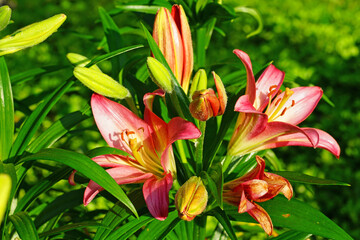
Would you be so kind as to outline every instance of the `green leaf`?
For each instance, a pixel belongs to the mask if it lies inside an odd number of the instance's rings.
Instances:
[[[227,215],[220,207],[216,207],[216,208],[209,212],[209,214],[214,215],[223,227],[229,236],[231,240],[236,240],[237,238],[233,228]]]
[[[20,130],[17,137],[14,142],[13,146],[10,153],[10,157],[13,158],[22,154],[26,148],[31,139],[32,138],[46,116],[53,106],[54,106],[64,93],[66,93],[68,90],[74,83],[75,78],[71,77],[60,86],[53,92],[45,98],[43,102],[38,105],[38,106],[33,112],[26,120]],[[15,159],[10,159],[11,163],[15,161]]]
[[[170,212],[167,218],[163,221],[156,220],[154,221],[145,228],[138,237],[138,240],[147,240],[164,239],[169,232],[175,227],[180,220],[178,216],[177,210]]]
[[[143,45],[131,45],[133,46],[126,47],[112,51],[106,54],[96,57],[90,61],[91,62],[87,64],[86,67],[90,67],[91,66],[99,63],[108,59],[110,59],[118,55],[143,47]]]
[[[113,233],[106,238],[108,240],[125,240],[132,235],[137,231],[147,224],[155,220],[151,215],[143,215],[138,218],[133,220],[122,226],[116,230],[112,232]]]
[[[296,182],[309,184],[320,185],[333,185],[350,186],[350,184],[334,180],[320,178],[307,175],[302,173],[289,171],[276,171],[272,173],[274,173],[283,177],[292,182]]]
[[[292,231],[288,231],[274,238],[271,239],[274,240],[304,240],[309,239],[309,238],[312,234],[305,233],[303,232],[294,231],[290,230]]]
[[[252,16],[258,23],[258,27],[252,32],[250,33],[245,37],[249,38],[260,33],[262,31],[263,27],[263,23],[260,15],[255,9],[246,7],[237,7],[233,10],[235,10],[235,12],[246,13]]]
[[[37,216],[35,220],[35,227],[39,227],[54,217],[63,214],[66,210],[71,209],[81,204],[82,204],[84,191],[83,189],[79,189],[65,193],[49,203],[47,205]]]
[[[222,201],[223,178],[222,166],[221,163],[216,163],[218,164],[215,164],[208,170],[209,174],[206,172],[202,172],[201,174],[202,180],[203,178],[204,183],[210,191],[211,194],[214,198],[219,206],[222,207],[223,202]]]
[[[69,167],[65,167],[59,169],[44,179],[43,179],[27,191],[23,198],[21,198],[21,199],[17,205],[14,213],[25,210],[39,195],[49,190],[52,186],[71,173],[71,169],[67,168]]]
[[[49,160],[61,163],[66,165],[78,171],[90,179],[97,183],[114,196],[125,205],[137,216],[137,213],[135,208],[131,202],[121,188],[111,176],[101,167],[96,163],[89,158],[83,155],[78,153],[60,149],[44,149],[35,154],[26,157],[21,160],[23,161],[38,160],[40,159],[45,160]]]
[[[76,229],[80,229],[90,227],[106,228],[108,227],[104,225],[94,221],[83,221],[85,222],[81,222],[70,224],[45,232],[39,234],[39,237],[45,237],[64,232]]]
[[[15,194],[17,181],[17,177],[14,164],[6,164],[2,162],[0,162],[0,173],[4,173],[9,175],[11,177],[12,189],[11,187],[10,199],[12,199],[12,196]]]
[[[24,240],[38,240],[39,238],[38,234],[35,227],[34,223],[27,213],[23,212],[19,212],[9,217],[10,220],[13,224],[21,239]]]
[[[267,211],[270,216],[275,227],[281,227],[290,229],[301,232],[308,233],[336,240],[351,240],[354,238],[351,237],[335,223],[326,216],[316,209],[307,204],[296,199],[292,199],[289,201],[285,198],[280,196],[270,200],[259,204]],[[228,206],[225,210],[227,214],[237,221],[256,222],[247,214],[239,214],[236,207]]]
[[[124,151],[121,150],[116,148],[108,147],[98,147],[100,148],[95,148],[86,153],[87,156],[91,158],[102,155],[111,154],[113,154],[127,156],[130,155]]]
[[[109,227],[107,229],[101,228],[98,229],[95,235],[94,240],[98,240],[105,239],[114,231],[114,229],[118,227],[120,223],[126,219],[130,216],[131,216],[126,206],[119,202],[118,202],[108,212],[102,221],[102,224]],[[138,190],[130,193],[128,197],[133,202],[134,206],[138,209],[142,206],[146,204],[143,198],[143,194],[141,189]]]
[[[99,7],[99,13],[108,45],[110,51],[115,51],[113,50],[121,49],[123,46],[123,41],[118,27],[109,14],[101,7]],[[125,60],[124,56],[117,56],[111,59],[112,67],[113,74],[111,75],[115,78],[119,74],[120,70],[124,64]]]
[[[90,117],[78,111],[76,111],[65,116],[55,122],[45,131],[41,134],[27,147],[26,151],[30,153],[34,153],[42,149],[50,147],[56,142],[63,136],[70,131],[70,129],[74,127],[76,125],[84,120],[89,118]]]
[[[53,66],[48,66],[37,68],[32,69],[27,71],[16,74],[12,76],[11,77],[11,83],[14,84],[24,83],[25,82],[33,79],[38,78],[44,75],[68,68],[71,68],[71,65],[62,66],[56,65],[51,65]]]
[[[0,130],[1,128],[0,135],[0,162],[8,158],[11,147],[12,146],[14,130],[14,105],[11,84],[9,75],[6,63],[4,57],[0,57]]]
[[[116,5],[116,8],[120,11],[129,11],[142,13],[151,14],[156,14],[160,7],[161,6],[155,6],[137,5]]]

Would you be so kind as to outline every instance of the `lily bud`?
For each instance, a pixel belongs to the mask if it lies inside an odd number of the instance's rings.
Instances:
[[[193,117],[201,121],[207,121],[209,118],[221,115],[224,113],[226,107],[227,101],[227,97],[224,86],[219,76],[213,72],[214,79],[216,88],[218,93],[217,97],[213,89],[208,89],[195,92],[192,97],[193,101],[190,104],[189,108],[191,113]]]
[[[74,70],[74,76],[79,80],[86,86],[93,91],[104,96],[121,99],[123,99],[130,96],[130,93],[127,88],[126,88],[109,76],[103,73],[93,69],[82,67],[77,66]]]
[[[5,5],[5,6],[0,7],[0,31],[2,30],[9,24],[11,16],[11,8],[9,6]]]
[[[166,67],[162,65],[159,61],[154,58],[148,56],[147,61],[147,66],[149,74],[154,83],[158,85],[160,88],[169,93],[173,92],[173,84],[171,80],[171,76],[169,72]]]
[[[189,94],[190,98],[192,97],[195,91],[197,91],[202,90],[207,88],[207,78],[206,71],[203,69],[199,69],[193,78],[192,83],[191,85]]]
[[[7,205],[10,194],[11,188],[11,179],[9,175],[5,174],[0,174],[0,197],[1,195],[0,202],[0,224],[1,224]]]
[[[34,23],[18,30],[12,34],[7,36],[0,40],[0,56],[7,54],[13,53],[28,47],[31,47],[44,41],[53,33],[59,28],[66,19],[66,15],[62,14],[59,14],[54,16],[40,22]]]
[[[68,53],[66,56],[69,61],[76,66],[83,67],[85,67],[89,62],[90,64],[90,60],[86,57],[82,55],[75,53]],[[100,69],[97,65],[93,65],[90,67],[89,68],[97,71],[102,72]]]
[[[208,199],[208,194],[206,189],[200,177],[193,176],[184,184],[183,184],[177,192],[175,198],[175,205],[178,212],[180,218],[184,220],[189,221],[193,220],[196,216],[202,213],[206,207]]]
[[[165,8],[161,8],[156,15],[154,24],[153,35],[154,40],[155,40],[169,65],[179,83],[186,94],[188,91],[190,79],[193,68],[193,51],[191,35],[191,31],[184,11],[181,5],[174,5],[172,8],[171,13]]]

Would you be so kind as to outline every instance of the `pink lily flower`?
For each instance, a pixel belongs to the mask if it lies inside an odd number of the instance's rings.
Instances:
[[[189,92],[188,91],[190,80],[193,69],[193,50],[191,32],[186,15],[181,5],[172,5],[171,14],[167,8],[160,8],[156,15],[154,24],[153,37],[163,54],[170,67],[185,93]]]
[[[285,146],[302,146],[327,149],[338,158],[340,154],[340,148],[336,140],[327,133],[321,130],[312,128],[300,128],[296,126],[308,117],[315,108],[322,96],[322,89],[318,87],[299,87],[291,89],[286,88],[284,92],[280,92],[280,86],[282,85],[285,73],[279,70],[272,64],[266,68],[256,83],[253,73],[250,58],[246,53],[240,50],[234,50],[234,53],[238,56],[245,66],[247,74],[247,86],[245,95],[241,96],[236,103],[234,110],[240,112],[236,124],[235,129],[228,146],[228,154],[231,156],[238,156],[257,151]]]
[[[201,134],[194,124],[186,121],[179,117],[172,118],[169,123],[166,123],[152,112],[152,106],[154,95],[164,96],[164,92],[161,89],[153,93],[149,93],[144,96],[145,111],[143,120],[138,117],[132,112],[125,107],[102,96],[97,94],[92,94],[91,105],[96,124],[105,141],[111,146],[127,152],[129,156],[124,156],[111,154],[98,156],[92,159],[101,166],[109,168],[106,171],[115,179],[118,184],[143,183],[143,193],[145,201],[150,212],[157,220],[165,220],[168,214],[169,196],[169,191],[172,186],[173,178],[176,177],[176,169],[173,152],[171,144],[177,140],[182,139],[191,139],[198,138]],[[84,192],[84,205],[87,205],[103,188],[91,180]]]
[[[264,172],[265,168],[265,160],[256,155],[256,160],[259,165],[245,175],[241,177],[224,184],[223,191],[223,200],[229,204],[238,206],[238,212],[241,213],[248,212],[261,226],[268,235],[272,235],[273,225],[271,219],[267,212],[264,209],[254,202],[263,202],[271,199],[280,193],[283,193],[285,197],[289,200],[293,197],[293,190],[291,184],[284,178],[272,173]]]

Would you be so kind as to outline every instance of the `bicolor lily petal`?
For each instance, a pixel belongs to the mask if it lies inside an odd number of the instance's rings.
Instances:
[[[289,201],[293,195],[293,190],[291,184],[284,178],[272,173],[265,172],[265,160],[256,155],[257,166],[245,175],[241,177],[224,184],[223,198],[226,203],[233,205],[238,206],[238,212],[241,213],[247,212],[260,224],[267,234],[271,235],[273,227],[271,219],[267,212],[262,207],[254,202],[263,202],[272,199],[281,192]]]
[[[189,84],[193,68],[193,50],[190,26],[189,25],[184,11],[181,5],[172,5],[171,13],[165,8],[160,8],[156,15],[154,24],[153,35],[154,40],[158,45],[176,78],[186,94],[188,92]]]
[[[166,219],[168,212],[169,198],[168,194],[172,184],[173,178],[176,177],[176,170],[174,157],[171,144],[175,141],[181,139],[189,139],[198,138],[201,134],[199,130],[191,123],[179,118],[174,118],[168,123],[166,123],[152,112],[152,107],[153,97],[157,95],[163,96],[164,92],[160,90],[156,91],[158,92],[146,94],[144,98],[145,109],[144,120],[141,119],[125,107],[102,96],[94,93],[91,100],[91,106],[96,124],[105,141],[111,146],[126,152],[128,156],[117,155],[111,154],[98,156],[92,159],[101,166],[109,168],[106,171],[113,177],[118,184],[140,183],[144,183],[143,188],[144,198],[150,212],[154,217],[160,220]],[[84,204],[87,205],[103,188],[93,181],[90,181],[85,191],[84,198]]]
[[[235,105],[235,109],[239,114],[233,135],[229,143],[228,150],[228,155],[240,155],[261,150],[285,146],[303,146],[326,149],[338,158],[340,154],[340,148],[335,139],[328,134],[318,129],[306,128],[300,128],[296,126],[306,119],[313,111],[320,100],[323,92],[320,87],[299,87],[291,89],[287,88],[282,92],[280,88],[283,82],[284,77],[284,73],[271,64],[264,71],[256,83],[253,73],[251,62],[249,56],[244,52],[240,50],[234,50],[234,52],[244,64],[247,74],[247,88],[245,94],[239,98]]]

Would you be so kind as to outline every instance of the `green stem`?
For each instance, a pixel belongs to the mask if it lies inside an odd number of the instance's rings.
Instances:
[[[197,62],[198,66],[197,67],[198,69],[206,67],[205,66],[206,57],[205,40],[206,28],[204,27],[202,27],[198,29],[196,33],[197,33]]]
[[[205,134],[206,125],[206,121],[200,121],[199,123],[199,127],[201,132],[201,136],[198,138],[195,153],[196,172],[198,175],[203,169],[203,146]]]
[[[172,104],[181,118],[185,119],[184,115],[180,106],[180,103],[178,97],[175,92],[174,90],[171,94],[170,92],[170,97]]]
[[[135,103],[131,94],[130,97],[126,97],[125,100],[127,103],[131,111],[135,113],[138,117],[139,115],[139,113]]]
[[[184,149],[184,145],[182,140],[179,140],[175,142],[176,146],[177,146],[178,152],[180,156],[180,160],[186,173],[188,179],[192,175],[191,172],[189,168],[190,167],[188,162],[186,156]]]

